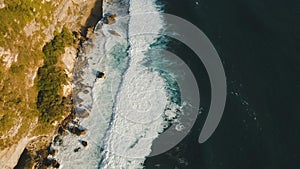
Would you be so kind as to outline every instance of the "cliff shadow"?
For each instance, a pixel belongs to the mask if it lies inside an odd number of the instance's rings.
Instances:
[[[102,19],[103,13],[102,7],[103,1],[104,0],[97,0],[94,5],[94,6],[91,10],[91,12],[85,23],[85,24],[81,29],[81,34],[82,36],[86,36],[87,32],[87,29],[90,27],[95,27],[98,22]]]

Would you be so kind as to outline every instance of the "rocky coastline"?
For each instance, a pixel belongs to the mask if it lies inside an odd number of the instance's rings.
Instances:
[[[65,115],[67,115],[62,121],[55,125],[57,126],[55,131],[51,135],[39,136],[34,138],[27,144],[18,161],[18,162],[14,168],[49,168],[47,167],[59,168],[59,163],[53,158],[48,157],[55,154],[55,150],[51,148],[51,144],[55,143],[59,144],[60,140],[60,137],[64,135],[68,131],[73,134],[80,135],[85,134],[85,129],[78,125],[75,120],[76,116],[80,116],[82,117],[87,116],[87,112],[78,113],[79,111],[75,109],[75,105],[80,104],[80,100],[77,96],[77,93],[81,91],[84,87],[80,85],[81,80],[81,76],[83,73],[82,68],[86,66],[87,63],[86,58],[81,57],[83,53],[88,52],[92,44],[93,34],[93,30],[96,25],[101,19],[103,15],[102,10],[102,6],[103,0],[94,0],[86,3],[80,12],[82,14],[80,23],[84,26],[76,27],[73,32],[76,37],[77,43],[76,48],[72,48],[77,51],[70,53],[72,60],[67,64],[65,64],[65,71],[69,78],[68,85],[64,86],[64,94],[70,101],[67,106],[70,108],[70,112]],[[89,143],[83,140],[81,142],[84,147]],[[37,142],[41,142],[42,139],[43,144],[39,146],[34,145]],[[87,15],[82,13],[89,13]]]

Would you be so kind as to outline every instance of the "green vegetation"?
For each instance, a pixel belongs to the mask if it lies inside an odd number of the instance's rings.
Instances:
[[[10,70],[12,73],[22,73],[20,72],[24,71],[24,65],[19,65],[15,63],[11,65]]]
[[[3,61],[0,58],[0,122],[1,126],[0,133],[1,136],[8,136],[4,139],[0,139],[0,150],[19,141],[19,139],[28,134],[28,129],[35,120],[39,113],[36,107],[36,101],[37,91],[36,86],[28,87],[32,76],[36,66],[42,65],[41,63],[43,52],[40,50],[44,42],[44,33],[40,30],[37,31],[37,35],[41,37],[38,40],[37,36],[31,36],[27,37],[24,31],[24,27],[29,23],[34,20],[42,26],[49,24],[51,17],[56,8],[57,7],[53,7],[52,2],[47,2],[27,0],[4,0],[5,7],[0,10],[0,47],[10,51],[14,54],[18,54],[17,62],[14,62],[9,69],[5,68]],[[10,136],[9,132],[12,132],[12,126],[19,125],[17,124],[22,123],[22,125],[18,130],[16,135]],[[60,0],[56,0],[59,4]]]
[[[62,86],[66,81],[66,76],[61,62],[59,56],[64,53],[64,47],[74,44],[74,39],[72,33],[65,28],[60,32],[54,33],[55,36],[53,40],[45,45],[45,40],[52,29],[59,31],[62,25],[73,25],[64,21],[56,23],[58,9],[62,4],[62,0],[54,0],[48,1],[36,0],[4,0],[5,7],[0,10],[0,47],[9,53],[6,57],[15,56],[10,67],[6,67],[7,64],[0,57],[0,123],[1,127],[0,132],[0,151],[19,142],[21,138],[42,135],[48,135],[54,131],[55,126],[51,125],[54,120],[61,120],[63,113],[70,109],[63,105],[70,103],[70,98],[66,98],[62,97]],[[70,16],[71,12],[77,17],[79,14],[70,7],[67,12]],[[74,25],[78,24],[78,28],[81,27],[79,19]]]
[[[37,87],[39,91],[37,101],[37,107],[40,113],[40,119],[48,124],[56,120],[60,119],[63,114],[65,110],[65,105],[67,101],[62,95],[62,85],[66,83],[66,75],[63,69],[58,62],[58,57],[64,53],[66,47],[74,44],[74,37],[71,32],[64,28],[63,28],[62,32],[54,37],[54,39],[46,44],[43,49],[44,57],[44,66],[40,67],[38,71],[38,78]]]
[[[10,47],[8,43],[5,42],[10,41],[15,41],[21,38],[15,35],[20,35],[23,31],[23,29],[27,23],[28,23],[34,19],[38,22],[40,23],[44,23],[46,25],[49,19],[48,16],[51,16],[51,14],[55,9],[52,5],[51,3],[47,2],[42,3],[42,1],[24,0],[6,0],[5,3],[5,8],[1,9],[0,10],[0,22],[1,20],[0,29],[0,46],[7,48]],[[45,16],[47,17],[42,17]]]

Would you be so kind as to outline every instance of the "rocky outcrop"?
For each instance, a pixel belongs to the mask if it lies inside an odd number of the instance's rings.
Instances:
[[[35,42],[41,43],[41,46],[46,42],[53,38],[54,31],[60,31],[63,26],[65,26],[73,31],[80,31],[82,27],[86,27],[86,20],[88,19],[96,1],[103,2],[98,0],[88,0],[90,1],[82,0],[62,0],[58,1],[52,0],[43,0],[44,3],[53,3],[53,8],[57,8],[55,12],[46,18],[49,22],[49,24],[45,25],[34,20],[28,23],[23,29],[26,36],[34,40],[26,42],[28,43],[35,44]],[[56,150],[48,151],[47,144],[43,144],[44,148],[40,151],[40,147],[35,147],[36,141],[32,141],[34,136],[29,136],[22,139],[17,144],[0,151],[0,168],[8,167],[12,168],[16,165],[23,150],[27,147],[31,154],[34,154],[35,161],[40,165],[44,159],[45,154],[54,154]],[[73,48],[66,49],[66,54],[62,58],[61,62],[64,66],[67,74],[71,81],[72,77],[73,67],[77,53],[77,49]],[[7,69],[18,60],[18,53],[14,53],[7,49],[0,48],[0,61],[3,61]],[[28,75],[28,84],[26,81],[26,85],[32,87],[36,74],[38,65],[33,65],[26,76]],[[86,130],[78,126],[76,126],[70,131],[77,135],[85,134]],[[66,96],[70,94],[72,89],[71,83],[70,83],[64,87],[64,93]],[[44,134],[48,135],[44,138],[49,141],[56,132],[46,133]],[[59,163],[55,160],[51,159],[51,167],[59,167]],[[61,133],[66,133],[67,125],[62,124],[60,128]],[[74,113],[66,118],[71,120],[66,120],[65,123],[68,123],[74,119]],[[57,144],[63,144],[60,137],[55,137]],[[4,1],[0,0],[0,9],[5,7]],[[95,8],[96,11],[100,11],[101,14],[98,20],[102,17],[101,6],[99,8]],[[44,34],[47,36],[40,35],[38,34]],[[37,48],[32,50],[38,50]]]
[[[86,37],[89,39],[94,39],[95,35],[94,34],[94,29],[91,27],[87,29],[87,33]]]
[[[75,149],[74,148],[74,152],[78,152],[81,148],[79,147]]]
[[[86,134],[86,129],[85,129],[80,126],[69,126],[69,129],[68,129],[71,133],[76,135],[79,136]]]
[[[54,137],[53,142],[54,145],[58,145],[59,146],[63,144],[63,141],[61,135],[58,135]]]
[[[60,166],[60,165],[56,159],[50,158],[45,158],[43,162],[44,165],[48,167],[50,167],[50,166],[54,168],[59,168]]]
[[[81,139],[81,143],[85,148],[87,146],[87,142],[82,140]]]
[[[96,77],[99,78],[105,78],[105,74],[106,73],[99,71],[96,72]]]
[[[102,22],[105,24],[114,24],[116,21],[116,14],[107,13],[103,15],[105,16],[102,18]]]

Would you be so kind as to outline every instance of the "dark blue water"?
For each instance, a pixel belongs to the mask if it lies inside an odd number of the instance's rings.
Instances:
[[[247,0],[231,0],[227,1],[215,0],[198,0],[198,6],[195,0],[160,0],[159,2],[165,5],[165,12],[179,16],[188,20],[199,27],[211,40],[220,56],[226,72],[228,89],[227,101],[224,114],[221,123],[211,138],[203,144],[199,144],[197,140],[208,111],[210,99],[210,86],[207,74],[203,65],[187,47],[174,40],[168,44],[169,48],[189,64],[195,76],[200,87],[201,97],[201,108],[203,112],[198,118],[196,124],[189,135],[176,147],[161,155],[147,158],[145,164],[147,169],[159,168],[164,169],[287,169],[296,169],[300,168],[300,111],[298,107],[300,99],[300,0],[294,0]]]

